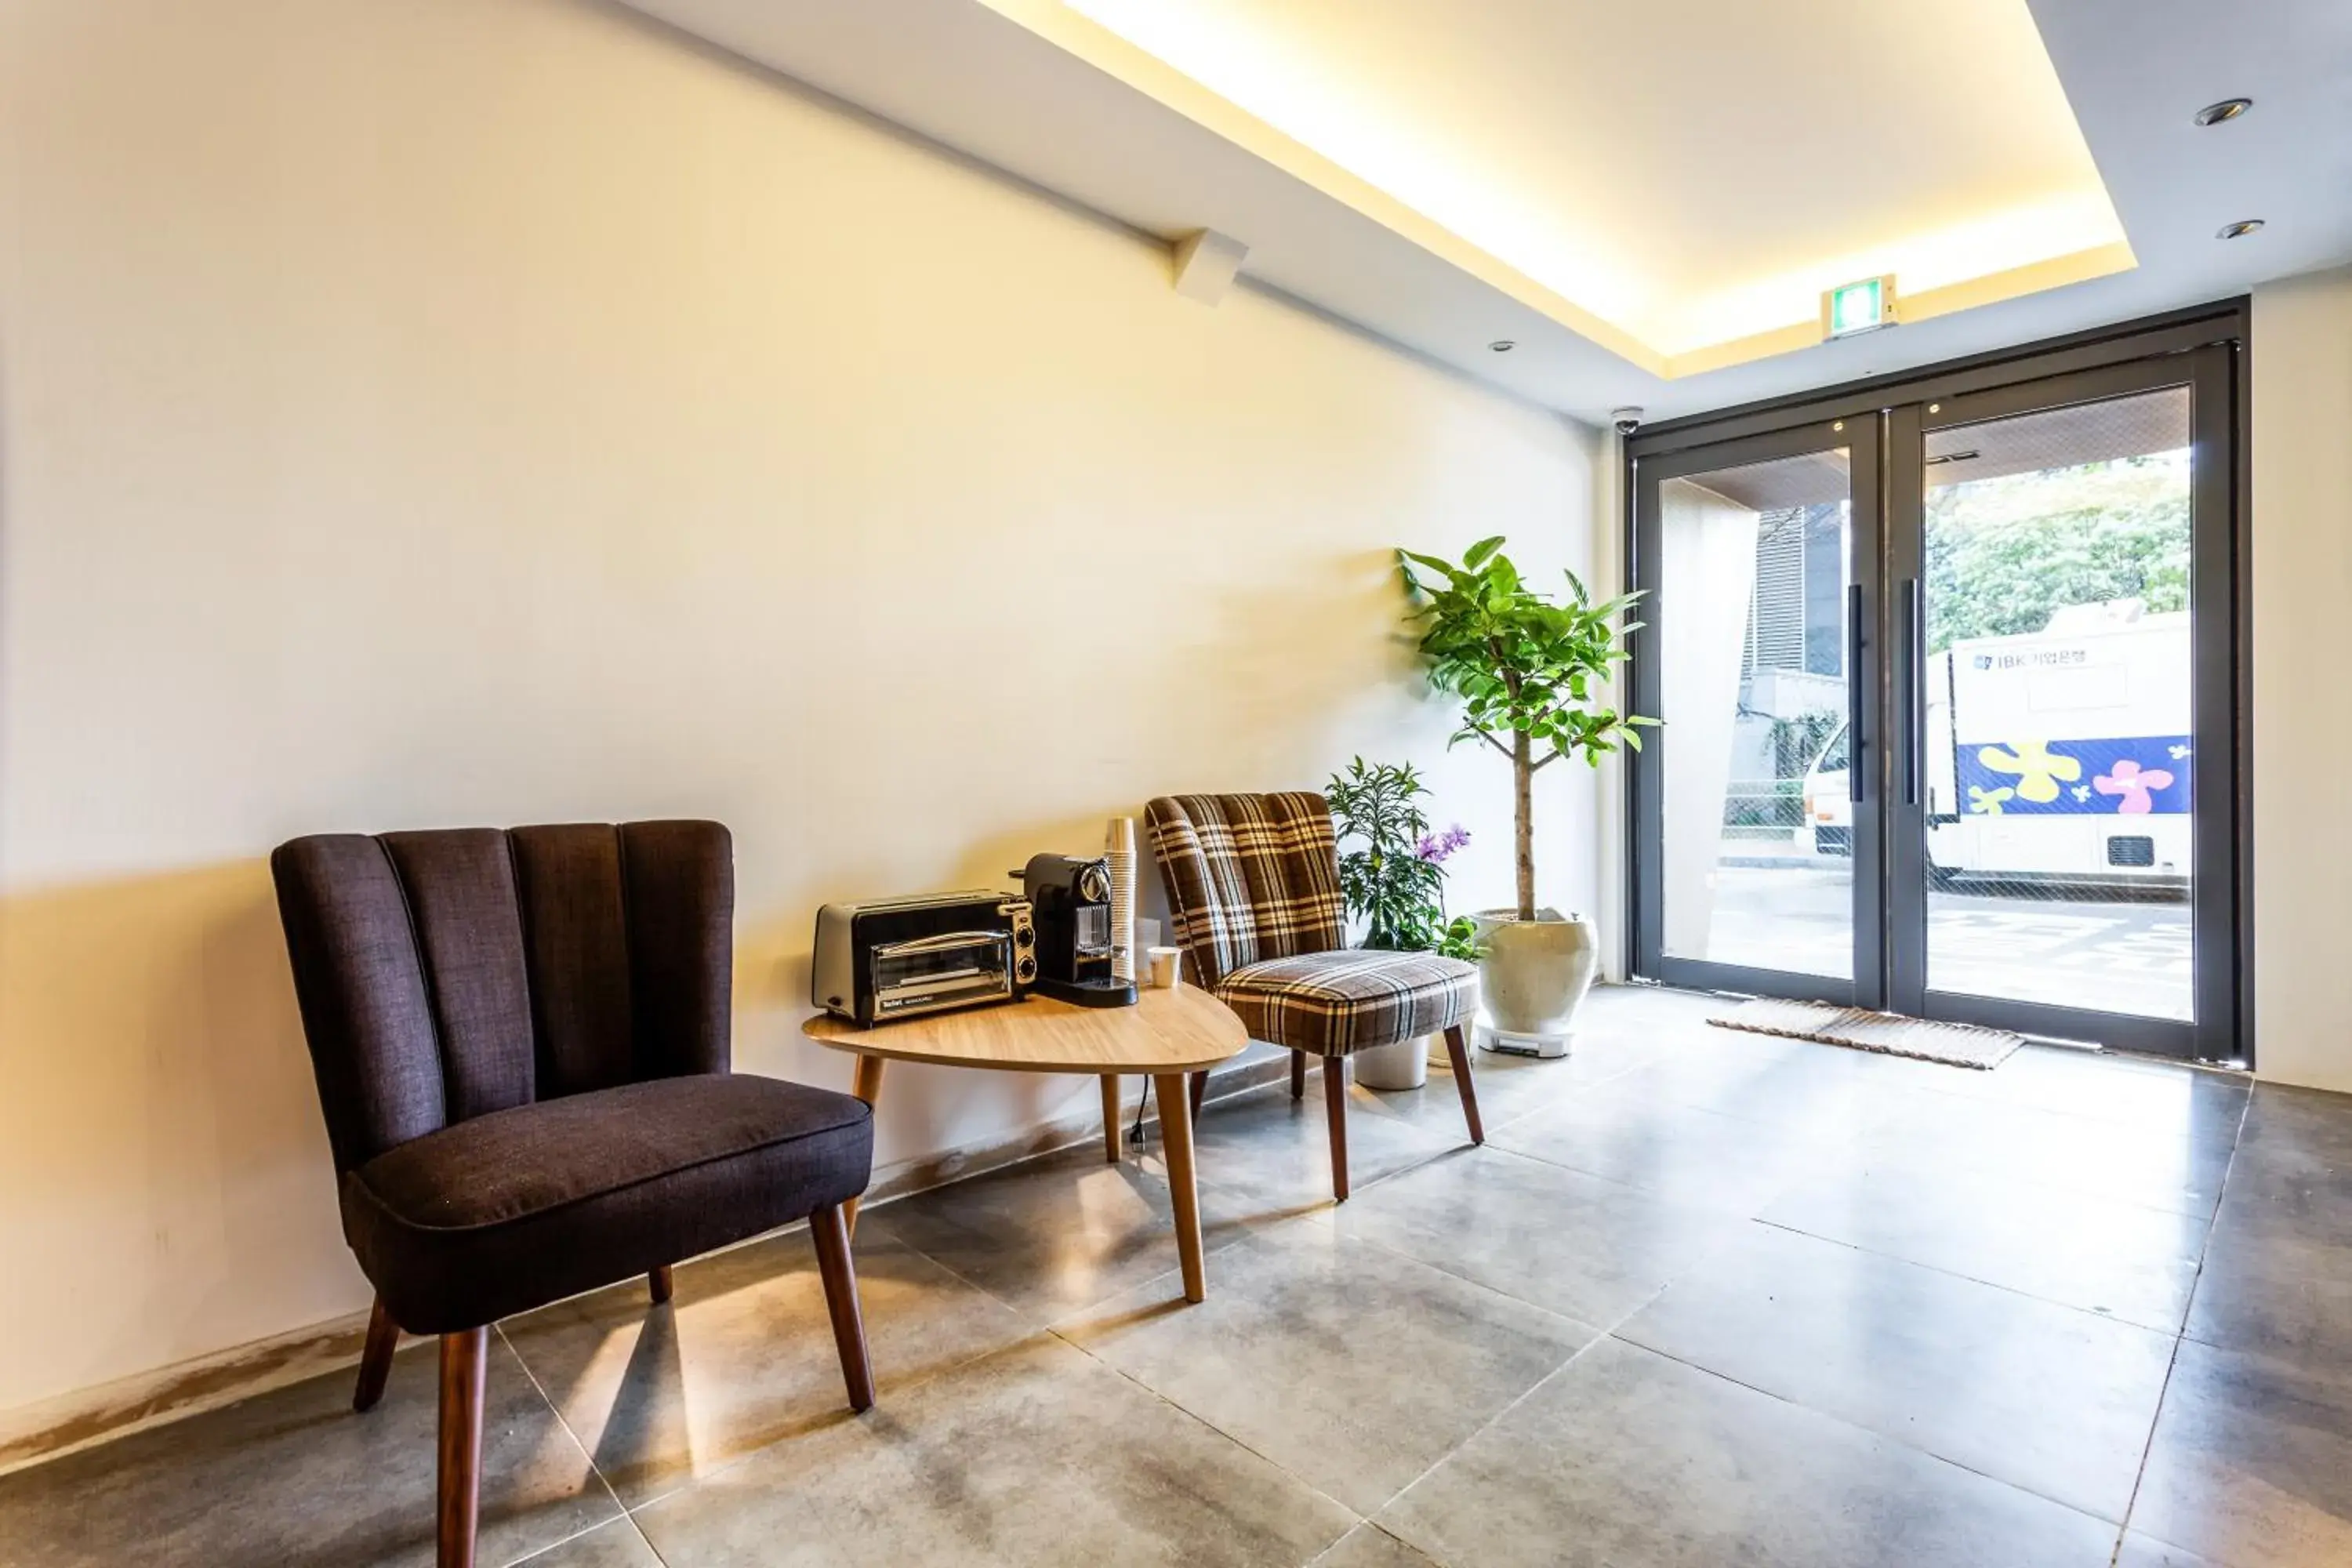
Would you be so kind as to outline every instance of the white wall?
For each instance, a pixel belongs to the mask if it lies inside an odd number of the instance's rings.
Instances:
[[[2352,269],[2294,279],[2255,290],[2252,307],[2252,618],[2257,1071],[2265,1079],[2352,1091]]]
[[[846,1064],[800,1041],[812,911],[823,900],[994,880],[1032,850],[1098,845],[1103,818],[1165,790],[1312,786],[1352,752],[1423,762],[1478,838],[1455,881],[1464,906],[1508,897],[1508,779],[1467,748],[1451,756],[1399,633],[1389,546],[1445,551],[1502,531],[1530,567],[1589,561],[1592,436],[1271,298],[1243,290],[1212,311],[1171,292],[1166,252],[598,5],[565,0],[11,0],[0,5],[0,1410],[337,1316],[366,1302],[346,1249],[261,857],[304,831],[702,813],[729,822],[738,838],[738,1063],[839,1086]],[[1094,1104],[1091,1085],[907,1070],[885,1100],[882,1162],[986,1143]],[[1547,772],[1538,838],[1549,900],[1590,907],[1596,828],[1584,769]]]

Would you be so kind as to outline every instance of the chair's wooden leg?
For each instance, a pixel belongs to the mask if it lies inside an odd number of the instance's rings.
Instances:
[[[1477,1106],[1465,1028],[1459,1024],[1445,1030],[1446,1046],[1451,1068],[1471,1139],[1474,1143],[1482,1145],[1484,1141],[1482,1122]]]
[[[850,1246],[850,1234],[843,1206],[819,1209],[811,1215],[809,1223],[851,1409],[863,1413],[875,1404],[873,1379]]]
[[[1101,1096],[1107,1163],[1118,1163],[1122,1154],[1122,1124],[1119,1076],[1113,1074],[1100,1075]]]
[[[871,1106],[878,1106],[878,1097],[882,1085],[886,1058],[862,1055],[857,1058],[854,1075],[853,1094]],[[845,1223],[850,1234],[854,1234],[859,1204],[858,1198],[853,1196],[842,1206]]]
[[[1190,1075],[1189,1090],[1189,1107],[1192,1117],[1196,1120],[1204,1102],[1209,1076],[1207,1069],[1202,1069]]]
[[[354,1411],[364,1412],[373,1408],[382,1398],[400,1332],[379,1295],[373,1304],[353,1401]]]
[[[1302,1100],[1305,1092],[1307,1060],[1306,1053],[1293,1049],[1290,1054],[1289,1072],[1290,1096],[1294,1100]]]
[[[1155,1092],[1160,1100],[1162,1137],[1166,1156],[1185,1299],[1196,1304],[1205,1299],[1205,1276],[1198,1205],[1192,1122],[1182,1075],[1171,1074],[1155,1077]]]
[[[474,1568],[478,1523],[487,1361],[487,1327],[441,1335],[437,1492],[437,1568]]]
[[[665,1305],[672,1300],[674,1286],[672,1265],[659,1265],[648,1272],[649,1297],[654,1305]]]
[[[1345,1056],[1330,1055],[1323,1056],[1320,1068],[1326,1100],[1333,1188],[1335,1202],[1345,1202],[1349,1194],[1346,1130],[1347,1078]]]

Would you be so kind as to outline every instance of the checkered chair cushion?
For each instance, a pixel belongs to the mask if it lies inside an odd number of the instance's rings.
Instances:
[[[1469,964],[1432,955],[1346,949],[1333,826],[1327,803],[1318,793],[1296,792],[1267,795],[1191,795],[1156,798],[1147,807],[1147,824],[1191,979],[1215,993],[1239,1014],[1253,1038],[1328,1057],[1416,1037],[1466,1021],[1475,1003],[1476,971]]]
[[[1330,1058],[1430,1035],[1467,1021],[1477,1004],[1477,972],[1472,964],[1438,955],[1344,949],[1264,961],[1234,970],[1216,986],[1216,994],[1241,1017],[1251,1037]]]

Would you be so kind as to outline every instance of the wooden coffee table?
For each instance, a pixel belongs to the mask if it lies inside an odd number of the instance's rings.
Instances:
[[[1206,1293],[1186,1075],[1234,1057],[1248,1043],[1243,1025],[1228,1007],[1203,991],[1186,985],[1169,990],[1144,989],[1136,1006],[1090,1009],[1043,997],[893,1022],[869,1030],[827,1014],[805,1021],[803,1033],[824,1045],[856,1056],[854,1092],[871,1105],[877,1101],[886,1062],[896,1060],[1001,1070],[1096,1075],[1101,1079],[1107,1155],[1114,1163],[1119,1158],[1119,1077],[1130,1073],[1150,1076],[1158,1098],[1186,1300],[1199,1303]],[[856,1200],[845,1206],[854,1224]]]

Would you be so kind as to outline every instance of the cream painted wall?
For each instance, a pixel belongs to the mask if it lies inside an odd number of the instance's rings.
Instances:
[[[2257,1073],[2278,1081],[2352,1092],[2352,882],[2345,869],[2352,855],[2352,268],[2294,279],[2255,290],[2252,306],[2252,620]]]
[[[812,912],[823,900],[993,880],[1029,851],[1098,845],[1103,819],[1164,790],[1314,785],[1353,752],[1422,762],[1479,838],[1455,882],[1462,905],[1508,894],[1507,778],[1467,750],[1451,755],[1398,633],[1389,545],[1449,550],[1503,531],[1531,566],[1589,561],[1595,437],[1288,304],[1243,289],[1213,311],[1172,293],[1165,251],[604,6],[578,0],[0,0],[0,1277],[40,1286],[0,1292],[0,1410],[331,1318],[366,1301],[345,1248],[261,857],[304,831],[700,813],[731,824],[739,852],[738,1063],[840,1086],[845,1064],[799,1041]],[[880,1128],[886,1165],[1090,1112],[1090,1084],[911,1071],[894,1082]],[[1596,836],[1590,779],[1549,772],[1538,830],[1549,900],[1590,907]]]

